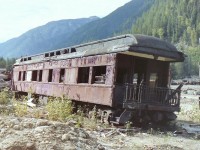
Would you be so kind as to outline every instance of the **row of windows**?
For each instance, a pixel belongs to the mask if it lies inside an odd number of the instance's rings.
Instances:
[[[50,57],[63,54],[72,53],[76,52],[76,48],[70,48],[72,49],[67,49],[61,50],[54,52],[45,53],[44,56],[45,57]],[[26,57],[24,59],[23,57],[20,61],[22,62],[25,61],[32,60],[32,57]]]
[[[77,79],[77,83],[89,83],[89,82],[90,70],[92,75],[91,77],[92,79],[92,84],[96,83],[97,84],[105,84],[106,76],[106,66],[96,66],[94,67],[82,67],[78,68],[78,78],[74,77],[72,78]],[[48,72],[47,74],[43,75],[44,70],[23,71],[19,71],[18,80],[19,81],[34,81],[43,82],[41,81],[55,82],[53,78],[54,77],[54,73],[53,69],[50,69],[46,71]],[[59,70],[59,81],[55,81],[61,83],[65,81],[67,75],[66,73],[66,69],[63,68]],[[47,79],[42,79],[46,77],[49,78]],[[67,74],[70,75],[70,72]],[[44,77],[42,76],[46,76]]]

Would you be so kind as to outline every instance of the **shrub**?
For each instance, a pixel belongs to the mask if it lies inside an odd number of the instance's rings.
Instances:
[[[198,105],[199,104],[195,103],[191,105],[192,109],[190,109],[186,110],[182,108],[180,114],[179,112],[178,118],[181,120],[191,121],[196,122],[200,122],[200,117],[199,113],[200,115],[200,110]]]
[[[46,106],[46,109],[48,113],[48,118],[52,120],[58,120],[63,121],[72,114],[73,107],[72,105],[72,101],[64,97],[58,98],[54,97],[50,97],[48,102]]]
[[[14,110],[15,114],[16,115],[20,117],[24,117],[23,116],[27,115],[28,111],[27,105],[22,103],[22,102],[16,100],[12,103],[14,103],[14,108],[15,112]]]
[[[0,104],[6,105],[7,104],[10,102],[10,94],[8,89],[6,88],[4,88],[0,93]]]

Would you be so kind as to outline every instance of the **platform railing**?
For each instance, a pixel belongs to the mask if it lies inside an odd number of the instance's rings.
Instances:
[[[126,84],[125,87],[125,93],[124,102],[130,103],[132,102],[137,103],[141,103],[157,105],[162,105],[175,107],[179,106],[180,102],[180,89],[175,89],[177,90],[167,88],[159,87],[153,88],[145,86],[139,86],[132,84]]]

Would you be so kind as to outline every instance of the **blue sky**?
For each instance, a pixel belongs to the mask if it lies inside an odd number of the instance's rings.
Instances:
[[[42,25],[46,24],[48,22],[63,19],[71,19],[87,17],[94,16],[103,17],[107,15],[119,7],[132,0],[0,0],[0,21],[1,19],[0,26],[0,43],[12,38],[16,37],[33,28]]]

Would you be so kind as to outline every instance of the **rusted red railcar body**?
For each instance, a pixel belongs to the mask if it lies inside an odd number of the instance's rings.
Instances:
[[[169,89],[170,76],[169,75],[169,62],[184,61],[184,54],[179,51],[172,45],[162,40],[152,37],[141,35],[124,35],[93,42],[66,48],[22,58],[17,60],[13,69],[13,77],[12,86],[14,91],[23,92],[31,92],[39,95],[48,96],[60,96],[64,95],[73,100],[109,107],[113,110],[123,109],[120,118],[127,118],[125,116],[132,114],[134,110],[144,111],[148,110],[152,111],[167,112],[179,111],[180,95],[175,95],[180,92]],[[123,123],[126,119],[120,121]]]

